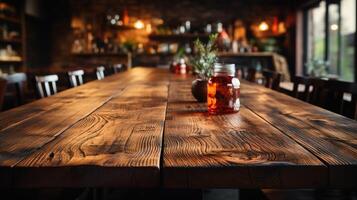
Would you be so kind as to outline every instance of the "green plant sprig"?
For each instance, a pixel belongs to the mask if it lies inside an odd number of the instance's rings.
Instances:
[[[195,49],[197,50],[197,54],[193,59],[191,62],[193,67],[193,69],[200,79],[207,80],[211,77],[213,71],[213,67],[214,63],[216,63],[218,59],[217,54],[217,49],[215,43],[215,42],[217,38],[217,34],[211,34],[207,43],[207,44],[202,43],[198,38],[194,43]]]

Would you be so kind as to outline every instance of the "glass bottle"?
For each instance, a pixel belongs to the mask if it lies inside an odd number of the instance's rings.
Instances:
[[[208,95],[207,93],[208,112],[211,114],[222,114],[238,112],[240,107],[240,102],[239,98],[240,94],[240,84],[239,80],[235,76],[235,64],[225,64],[215,63],[213,71],[213,76],[209,79],[208,84]]]
[[[187,66],[185,62],[185,59],[184,58],[180,58],[179,62],[176,66],[175,71],[176,74],[187,74]]]

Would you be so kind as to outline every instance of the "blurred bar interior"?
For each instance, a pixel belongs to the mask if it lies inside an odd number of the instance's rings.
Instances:
[[[99,66],[113,66],[120,63],[127,68],[138,66],[167,68],[174,58],[184,54],[189,57],[195,53],[193,42],[198,38],[206,42],[210,33],[218,33],[219,58],[221,62],[234,63],[238,66],[248,66],[259,71],[265,68],[283,73],[283,80],[288,82],[295,75],[303,75],[320,76],[352,82],[356,80],[357,73],[355,62],[356,0],[255,0],[245,1],[227,0],[223,1],[211,0],[175,0],[171,1],[155,0],[150,1],[130,0],[60,0],[55,2],[42,0],[2,0],[0,4],[0,76],[21,72],[25,72],[29,81],[34,75],[54,73],[61,74],[77,68],[92,71]],[[5,99],[4,110],[13,107],[9,95]],[[67,86],[64,81],[58,90],[63,90]],[[31,99],[31,91],[27,95]]]

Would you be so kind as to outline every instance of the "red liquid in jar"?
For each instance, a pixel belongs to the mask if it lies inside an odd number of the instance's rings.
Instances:
[[[211,114],[223,114],[237,112],[239,111],[240,103],[239,99],[240,93],[240,88],[239,81],[237,78],[230,76],[213,76],[208,82],[208,96],[207,100],[208,104],[208,112]]]

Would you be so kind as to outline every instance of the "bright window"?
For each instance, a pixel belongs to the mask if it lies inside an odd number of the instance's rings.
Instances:
[[[355,53],[355,46],[354,41],[356,30],[356,0],[341,0],[340,2],[332,1],[335,3],[326,3],[326,1],[322,1],[318,4],[306,10],[305,19],[306,19],[305,26],[305,44],[306,42],[305,48],[306,54],[304,62],[306,63],[317,60],[326,63],[327,69],[327,73],[330,75],[337,75],[338,79],[349,81],[354,81],[355,67],[354,55]]]
[[[354,69],[355,63],[354,59],[355,55],[355,51],[354,40],[356,32],[356,0],[342,0],[341,5],[341,73],[342,79],[349,81],[354,81],[355,67]]]

